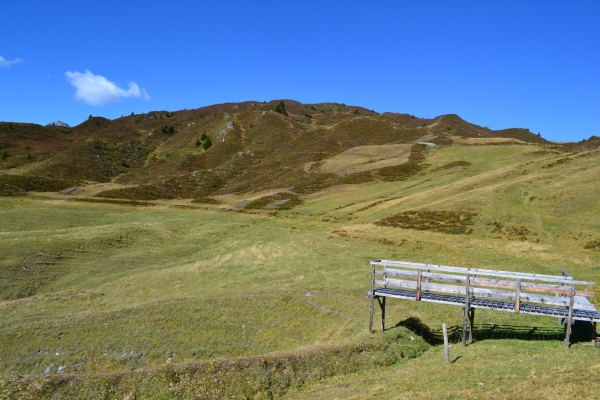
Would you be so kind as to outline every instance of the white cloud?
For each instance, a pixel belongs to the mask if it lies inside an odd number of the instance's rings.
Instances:
[[[128,83],[129,89],[126,90],[119,87],[114,83],[99,75],[96,75],[86,69],[84,73],[67,71],[65,74],[70,84],[76,88],[75,99],[80,100],[87,104],[101,106],[107,103],[119,101],[123,98],[128,98],[133,97],[151,100],[145,89],[141,88],[133,81]]]
[[[17,58],[11,61],[4,59],[4,57],[0,56],[0,67],[3,67],[8,68],[12,65],[21,63],[23,60],[19,58]]]

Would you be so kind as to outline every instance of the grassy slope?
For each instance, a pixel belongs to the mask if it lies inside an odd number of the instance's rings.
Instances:
[[[540,152],[538,146],[452,146],[427,152],[428,169],[404,181],[339,187],[320,196],[306,198],[301,205],[277,215],[221,212],[216,205],[190,209],[172,208],[173,201],[142,208],[22,198],[1,198],[2,218],[0,241],[2,279],[0,311],[0,366],[3,375],[54,372],[63,364],[65,373],[115,372],[199,362],[208,359],[300,350],[309,352],[312,346],[349,344],[364,339],[367,321],[368,259],[384,258],[555,274],[563,267],[578,279],[600,282],[600,253],[584,246],[598,239],[599,192],[593,181],[600,171],[598,150],[571,156]],[[568,356],[562,349],[561,330],[554,319],[478,311],[476,338],[486,339],[452,353],[462,357],[450,366],[442,366],[439,348],[401,367],[388,367],[378,379],[369,367],[346,377],[333,378],[314,390],[326,397],[349,396],[344,379],[357,379],[365,396],[385,393],[404,398],[394,388],[412,391],[411,397],[443,397],[448,389],[454,397],[502,397],[495,389],[509,390],[508,397],[520,397],[519,387],[540,394],[544,385],[562,383],[576,393],[589,389],[574,375],[582,370],[587,381],[598,378],[596,350],[578,343]],[[374,221],[408,209],[479,211],[471,236],[374,226]],[[402,301],[389,301],[388,325],[439,334],[439,326],[445,321],[454,333],[460,322],[460,308]],[[471,374],[478,367],[491,385],[480,387]],[[465,166],[440,168],[460,160]],[[566,388],[544,394],[559,397]],[[427,379],[430,368],[436,368],[435,378]],[[558,373],[538,372],[544,366]],[[521,340],[497,340],[498,335]],[[492,325],[497,336],[489,333]]]

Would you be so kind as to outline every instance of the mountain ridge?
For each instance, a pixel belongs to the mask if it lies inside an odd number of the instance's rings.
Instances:
[[[111,120],[101,117],[93,117],[74,127],[55,125],[42,126],[24,123],[0,123],[0,150],[4,154],[0,164],[0,181],[12,174],[11,185],[25,192],[27,184],[19,185],[14,175],[22,176],[24,181],[30,181],[32,177],[61,181],[60,188],[69,182],[113,182],[131,187],[106,191],[96,196],[136,200],[206,197],[229,193],[291,187],[300,193],[309,193],[337,184],[404,179],[419,172],[419,153],[427,150],[423,143],[432,146],[473,145],[492,145],[494,140],[511,141],[516,144],[546,146],[559,151],[572,151],[589,146],[595,141],[562,144],[552,143],[524,128],[494,130],[469,123],[453,113],[426,119],[407,114],[386,112],[381,114],[363,107],[334,103],[303,104],[293,100],[274,100],[269,102],[250,101],[218,104],[191,110],[159,111],[132,115]],[[324,162],[351,149],[363,146],[383,146],[380,153],[373,147],[371,158],[351,159],[355,163],[367,163],[381,160],[386,146],[399,144],[410,146],[411,157],[403,161],[387,161],[384,168],[359,167],[360,172],[340,176],[321,168]],[[211,146],[204,149],[203,134],[210,138]]]

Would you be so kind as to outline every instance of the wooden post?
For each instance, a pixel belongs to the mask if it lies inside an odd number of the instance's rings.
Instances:
[[[417,282],[416,297],[416,301],[420,301],[421,283],[422,270],[420,269],[418,269],[417,278]]]
[[[596,328],[596,322],[592,322],[592,344],[596,345],[596,339],[597,335]]]
[[[385,331],[385,317],[386,301],[386,297],[382,297],[381,304],[380,302],[381,312],[381,328],[382,332]]]
[[[470,277],[468,273],[466,276],[466,289],[465,304],[463,310],[463,324],[462,347],[466,347],[467,324],[468,313],[469,309],[469,285]]]
[[[574,284],[571,284],[570,302],[566,324],[566,338],[565,340],[566,344],[566,348],[570,348],[570,340],[572,320],[572,314],[574,302],[575,287]]]
[[[449,357],[449,347],[447,329],[445,322],[442,326],[443,328],[444,348],[445,360],[446,364],[450,362]]]
[[[562,324],[563,319],[562,317],[558,317],[558,325],[561,326]],[[558,293],[555,293],[555,297],[560,297]]]
[[[516,283],[516,287],[515,306],[515,312],[518,313],[520,312],[520,305],[521,285],[521,279],[517,279]]]
[[[425,284],[429,284],[430,283],[430,279],[431,278],[427,277],[425,282],[427,283]],[[430,269],[427,269],[426,272],[429,273],[430,273]],[[429,290],[426,290],[426,292],[429,292]]]
[[[370,313],[369,330],[369,334],[373,334],[373,325],[374,303],[374,285],[375,269],[375,265],[372,265],[371,278],[370,302],[369,315]]]
[[[471,344],[473,340],[474,318],[475,309],[473,308],[471,308],[469,315],[469,338],[468,343]]]

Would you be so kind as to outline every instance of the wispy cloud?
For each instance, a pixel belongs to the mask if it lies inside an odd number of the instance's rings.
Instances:
[[[18,64],[22,62],[23,62],[23,60],[19,58],[16,58],[13,60],[12,61],[4,59],[4,57],[0,56],[0,67],[8,68],[12,65]]]
[[[132,81],[128,83],[129,89],[126,90],[121,88],[116,84],[102,76],[93,74],[92,72],[86,69],[84,73],[67,71],[65,74],[70,84],[76,88],[75,99],[80,100],[87,104],[101,106],[110,102],[120,101],[121,99],[133,97],[138,98],[143,98],[150,101],[150,97],[144,88],[140,88],[136,83]]]

